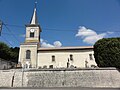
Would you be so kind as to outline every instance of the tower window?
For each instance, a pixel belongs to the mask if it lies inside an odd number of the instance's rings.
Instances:
[[[91,60],[93,60],[93,58],[92,54],[89,54],[90,61]]]
[[[55,62],[55,56],[53,54],[52,58],[52,62]]]
[[[34,37],[34,32],[30,32],[30,36],[31,38]]]
[[[73,61],[73,55],[71,53],[70,58],[70,60]]]
[[[30,49],[29,51],[28,49],[26,52],[26,59],[30,59],[31,53]]]

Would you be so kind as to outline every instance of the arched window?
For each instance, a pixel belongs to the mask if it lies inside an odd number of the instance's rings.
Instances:
[[[30,49],[29,51],[28,49],[26,52],[26,59],[30,59],[31,53]]]

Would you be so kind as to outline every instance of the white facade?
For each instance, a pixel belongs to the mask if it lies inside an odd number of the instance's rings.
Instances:
[[[31,68],[86,68],[90,67],[97,66],[95,62],[93,48],[92,46],[82,47],[70,47],[52,48],[41,48],[40,45],[40,32],[42,31],[39,24],[38,25],[36,13],[36,9],[35,7],[32,19],[30,24],[28,25],[26,25],[26,35],[25,42],[20,45],[19,59],[19,63],[21,63],[22,67]]]
[[[72,67],[77,68],[81,68],[97,66],[95,62],[94,55],[93,57],[94,52],[93,51],[93,47],[64,47],[64,48],[62,47],[60,48],[53,48],[49,49],[48,47],[48,49],[40,48],[38,50],[38,67],[44,68],[46,66],[47,68],[51,68],[49,67],[53,66],[53,68],[67,68],[65,67],[71,68],[69,67],[74,68]],[[66,64],[70,63],[69,64],[69,65]]]
[[[19,61],[22,65],[22,66],[27,68],[31,67],[36,68],[37,66],[37,45],[38,47],[37,43],[26,43],[28,44],[25,43],[20,45],[19,57]],[[29,50],[30,50],[31,54],[30,53],[30,58],[26,58],[26,51]]]

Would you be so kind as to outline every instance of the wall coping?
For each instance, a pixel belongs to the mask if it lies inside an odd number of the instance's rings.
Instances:
[[[81,71],[85,70],[83,71],[87,70],[89,71],[90,70],[119,70],[116,68],[112,68],[114,67],[110,68],[112,67],[108,68],[62,68],[48,69],[24,69],[24,72],[35,71],[80,71],[83,70]]]
[[[35,69],[37,68],[31,69],[21,69],[23,68],[19,69],[14,69],[4,70],[0,70],[0,72],[23,72],[21,71],[27,72],[40,71],[85,71],[98,70],[116,70],[120,71],[120,69],[115,68],[111,67],[107,68],[61,68],[47,69]]]

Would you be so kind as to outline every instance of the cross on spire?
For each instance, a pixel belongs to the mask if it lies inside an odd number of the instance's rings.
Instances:
[[[35,9],[37,6],[37,0],[35,0]]]
[[[37,7],[37,0],[35,0],[35,5],[33,14],[31,19],[30,24],[38,25],[37,14],[36,5]]]

